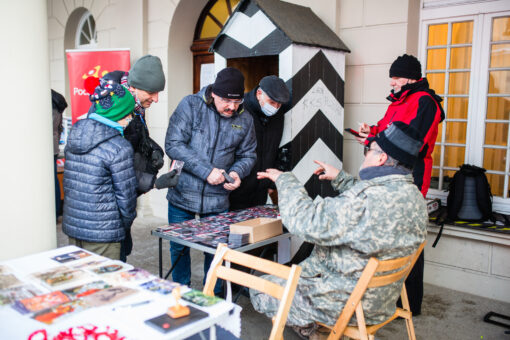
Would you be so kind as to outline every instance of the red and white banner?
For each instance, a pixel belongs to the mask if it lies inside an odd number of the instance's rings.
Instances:
[[[89,94],[85,89],[84,83],[86,78],[91,77],[100,78],[110,71],[121,70],[128,71],[130,68],[130,53],[129,49],[117,49],[115,50],[66,50],[69,78],[71,101],[72,122],[73,124],[79,119],[87,113],[91,105],[89,98]]]

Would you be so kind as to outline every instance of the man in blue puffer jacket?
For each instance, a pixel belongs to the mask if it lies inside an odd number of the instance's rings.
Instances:
[[[248,113],[243,113],[242,105],[244,96],[244,78],[241,72],[234,68],[226,68],[219,72],[214,84],[205,87],[196,94],[187,96],[180,102],[170,119],[165,142],[166,153],[171,159],[184,161],[184,166],[177,186],[168,190],[167,198],[169,202],[168,219],[170,224],[192,219],[198,215],[202,217],[211,216],[228,210],[229,206],[228,194],[240,186],[241,180],[249,174],[256,161],[256,138],[252,116]],[[177,262],[172,275],[173,280],[182,284],[189,285],[191,276],[189,249],[171,241],[170,248],[172,266]],[[214,255],[205,253],[204,280]],[[224,172],[232,178],[232,183],[226,182]],[[221,289],[219,283],[215,289],[215,293],[220,293]],[[177,261],[182,252],[182,257]]]
[[[123,86],[103,80],[90,97],[95,109],[88,117],[75,123],[71,130],[65,151],[66,158],[63,185],[65,197],[62,229],[69,238],[69,243],[113,259],[120,259],[121,243],[136,216],[136,189],[137,185],[133,163],[133,150],[131,144],[123,138],[123,130],[130,123],[135,103],[133,97]]]

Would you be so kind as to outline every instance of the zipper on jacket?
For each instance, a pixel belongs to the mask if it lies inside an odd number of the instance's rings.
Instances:
[[[211,157],[210,158],[210,162],[212,163],[214,156],[218,138],[221,126],[220,128],[220,119],[219,115],[215,113],[215,117],[217,121],[217,125],[218,127],[216,131],[216,134],[214,143]],[[202,190],[201,197],[200,214],[204,213],[203,212],[203,205],[205,188],[208,183],[206,178],[206,182],[205,182]]]

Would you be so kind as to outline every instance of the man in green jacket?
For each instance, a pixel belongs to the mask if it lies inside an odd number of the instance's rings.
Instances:
[[[275,182],[279,193],[279,208],[283,223],[291,233],[315,245],[312,254],[300,264],[302,272],[287,322],[304,337],[314,333],[317,321],[333,326],[371,256],[383,260],[406,256],[414,252],[425,239],[428,218],[425,200],[413,182],[412,169],[423,143],[416,130],[402,122],[396,122],[375,137],[365,149],[365,158],[359,174],[360,180],[327,164],[317,161],[319,168],[314,172],[322,180],[331,180],[332,187],[340,193],[335,197],[311,199],[303,186],[292,173],[271,169],[258,173],[258,178],[267,178]],[[402,281],[397,285],[370,289],[364,294],[363,303],[367,324],[383,322],[394,313],[402,285]],[[272,317],[277,313],[278,301],[253,289],[250,293],[253,306],[258,311]],[[281,278],[269,277],[273,281],[282,283]]]

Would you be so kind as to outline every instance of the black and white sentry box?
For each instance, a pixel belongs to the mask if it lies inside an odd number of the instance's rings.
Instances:
[[[229,66],[239,67],[247,77],[253,77],[258,67],[266,70],[258,73],[258,80],[268,74],[276,74],[284,80],[292,93],[291,108],[285,115],[284,131],[280,146],[290,149],[292,171],[305,186],[311,197],[319,195],[323,197],[335,195],[329,183],[322,183],[312,173],[316,166],[312,161],[317,159],[341,168],[343,156],[344,96],[345,54],[350,51],[337,35],[309,8],[277,0],[242,0],[211,46],[210,51],[215,52],[215,72]]]

